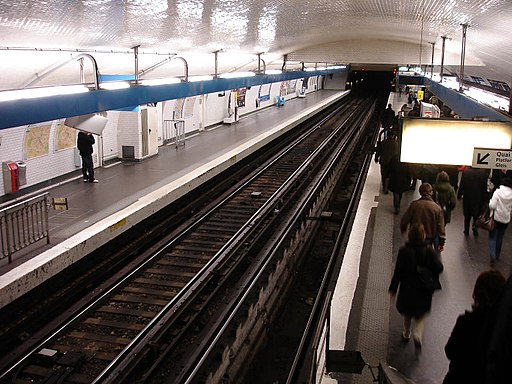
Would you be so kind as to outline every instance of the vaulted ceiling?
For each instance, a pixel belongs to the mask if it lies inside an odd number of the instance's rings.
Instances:
[[[182,75],[184,70],[182,60],[172,60],[152,70],[154,65],[175,54],[188,62],[190,75],[213,74],[215,69],[215,55],[211,52],[218,51],[218,72],[257,69],[257,53],[268,68],[281,68],[286,54],[288,69],[298,62],[309,64],[339,63],[372,68],[387,68],[402,64],[430,64],[434,53],[434,64],[439,67],[441,60],[442,36],[446,36],[445,66],[457,72],[461,60],[462,24],[467,24],[465,63],[467,70],[477,72],[481,76],[510,83],[512,60],[512,0],[173,0],[53,0],[49,1],[33,0],[14,1],[0,0],[0,90],[58,84],[80,83],[80,72],[76,57],[84,51],[96,59],[101,74],[135,74],[134,46],[139,46],[138,69],[147,78]],[[85,62],[86,82],[91,78],[91,65]]]

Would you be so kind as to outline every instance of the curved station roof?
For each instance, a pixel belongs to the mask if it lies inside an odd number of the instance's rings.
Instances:
[[[138,0],[116,1],[105,0],[55,1],[44,2],[37,0],[16,1],[2,0],[0,10],[0,90],[78,83],[91,80],[91,64],[83,59],[84,70],[80,72],[80,65],[77,60],[81,54],[91,55],[96,60],[100,74],[134,74],[136,70],[142,80],[170,76],[184,76],[183,62],[187,63],[190,76],[238,71],[281,69],[302,65],[308,66],[342,64],[357,68],[387,70],[398,65],[429,65],[433,62],[436,67],[440,65],[443,40],[445,44],[444,66],[457,74],[461,61],[463,25],[467,25],[464,60],[466,71],[482,77],[510,83],[512,58],[510,31],[512,27],[512,3],[508,0],[244,0],[237,1],[221,0]]]

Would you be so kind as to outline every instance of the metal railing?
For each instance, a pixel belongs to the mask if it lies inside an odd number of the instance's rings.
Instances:
[[[179,146],[185,146],[185,119],[175,119],[164,120],[163,135],[163,140],[164,144],[171,142],[173,138],[177,150]]]
[[[18,203],[0,210],[0,242],[1,252],[0,259],[7,257],[9,262],[12,263],[12,255],[17,252],[28,246],[46,238],[49,245],[50,240],[48,218],[49,202],[48,193],[40,195]]]

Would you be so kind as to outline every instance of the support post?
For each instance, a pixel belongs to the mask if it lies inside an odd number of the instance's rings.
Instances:
[[[444,63],[445,51],[445,47],[446,39],[449,37],[445,36],[441,36],[442,40],[443,40],[442,47],[441,67],[440,70],[440,83],[442,84],[443,79]]]
[[[217,79],[218,77],[218,53],[221,51],[219,50],[213,52],[214,54],[214,79]]]
[[[462,28],[462,37],[461,58],[460,71],[459,88],[459,92],[463,92],[464,84],[464,74],[465,56],[466,42],[467,28],[470,26],[467,24],[461,24]]]
[[[134,68],[135,68],[134,72],[135,84],[138,84],[139,80],[138,60],[138,50],[140,46],[141,45],[138,45],[131,48],[134,50]]]
[[[433,79],[434,62],[434,58],[435,44],[437,43],[433,42],[430,42],[431,46],[432,44],[432,48],[431,65],[431,79]]]

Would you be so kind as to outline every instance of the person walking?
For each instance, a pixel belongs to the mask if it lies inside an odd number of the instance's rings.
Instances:
[[[77,147],[79,151],[81,157],[82,163],[82,167],[83,181],[86,182],[97,183],[98,181],[94,176],[94,167],[92,157],[93,151],[93,147],[95,140],[92,134],[81,131],[79,131],[77,139]]]
[[[428,183],[422,183],[419,188],[420,198],[411,202],[409,206],[402,216],[400,223],[400,228],[403,235],[406,231],[408,226],[415,224],[422,224],[426,234],[426,241],[433,246],[435,250],[439,253],[443,251],[446,239],[444,217],[442,209],[433,199],[433,187]]]
[[[489,202],[489,208],[494,218],[495,228],[489,232],[489,241],[490,259],[491,267],[494,267],[496,262],[499,260],[501,253],[503,239],[505,231],[511,218],[512,200],[512,178],[506,177],[501,180],[501,185],[493,194]]]
[[[443,211],[445,225],[451,221],[451,211],[455,208],[456,204],[456,195],[455,191],[453,187],[450,183],[450,179],[448,173],[444,171],[438,173],[436,178],[436,182],[434,186],[436,198],[437,203],[440,205]]]
[[[491,270],[480,273],[475,283],[472,296],[473,300],[472,309],[459,316],[445,347],[445,353],[450,362],[448,371],[442,384],[449,384],[470,383],[481,384],[485,383],[487,355],[496,319],[500,301],[506,284],[504,276],[498,270]]]
[[[375,155],[375,162],[380,164],[382,190],[384,194],[388,193],[389,176],[390,164],[392,158],[398,155],[398,143],[395,134],[391,131],[387,131],[387,135],[384,139],[378,142]]]
[[[394,213],[397,214],[400,212],[400,208],[402,197],[404,192],[409,190],[411,182],[410,171],[408,165],[399,161],[398,155],[394,155],[390,162],[389,179],[389,188],[393,193],[393,201]]]
[[[388,289],[392,303],[399,292],[396,301],[396,308],[403,317],[402,341],[407,342],[412,335],[416,350],[422,348],[422,336],[425,318],[431,307],[434,290],[442,288],[439,282],[439,275],[443,270],[443,265],[437,254],[425,240],[426,235],[424,226],[419,223],[411,224],[408,234],[408,241],[399,250],[391,282]],[[426,288],[419,275],[422,269],[428,270],[435,284],[434,289]]]
[[[480,169],[470,167],[466,167],[462,174],[457,195],[457,197],[463,201],[464,229],[464,235],[468,236],[472,218],[472,230],[474,236],[478,236],[478,231],[475,225],[475,221],[482,212],[485,205],[485,198],[487,191],[487,175]]]
[[[509,275],[502,294],[497,310],[496,318],[490,339],[487,354],[485,384],[500,384],[510,382],[510,363],[512,360],[512,349],[509,342],[503,342],[506,340],[512,340],[512,275]]]

